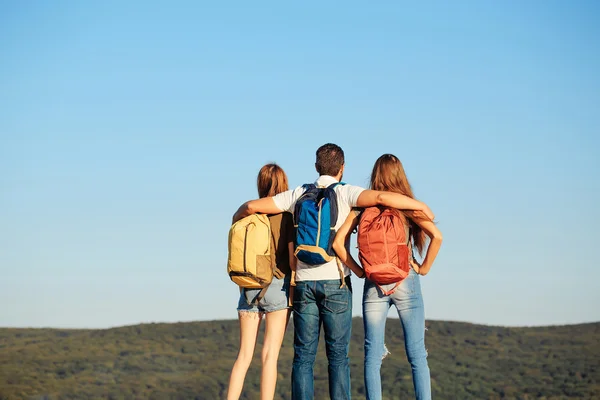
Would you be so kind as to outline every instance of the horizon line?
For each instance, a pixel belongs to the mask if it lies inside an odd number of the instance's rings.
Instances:
[[[34,330],[59,330],[82,331],[97,331],[108,330],[131,327],[146,325],[165,325],[186,324],[216,322],[224,322],[237,321],[237,319],[212,319],[210,320],[193,320],[171,321],[155,321],[143,322],[105,327],[71,327],[49,326],[0,326],[0,330],[17,330],[21,329]],[[479,326],[514,329],[525,328],[538,328],[559,327],[585,325],[596,324],[600,324],[600,320],[569,323],[541,324],[539,325],[508,325],[481,323],[458,320],[432,319],[426,319],[426,322],[445,322],[474,325]],[[352,319],[362,319],[362,316],[353,316]],[[390,317],[386,318],[398,320],[398,317]],[[291,318],[289,323],[294,324]]]

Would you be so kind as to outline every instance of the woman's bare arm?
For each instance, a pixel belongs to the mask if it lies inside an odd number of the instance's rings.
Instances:
[[[424,259],[422,264],[414,270],[421,275],[425,275],[429,272],[434,261],[439,251],[443,239],[442,235],[440,231],[437,227],[432,221],[420,219],[415,219],[414,222],[421,227],[426,234],[430,238],[430,242]]]
[[[339,259],[354,272],[355,275],[360,278],[364,278],[365,276],[364,270],[362,269],[347,250],[345,245],[355,227],[358,225],[359,219],[358,213],[352,211],[347,218],[336,234],[333,244],[333,248]]]
[[[295,255],[294,254],[295,249],[294,248],[294,242],[289,242],[288,245],[289,259],[289,263],[291,271],[291,285],[295,287],[295,277],[297,264],[297,260]]]
[[[294,289],[296,285],[295,278],[296,273],[297,261],[296,257],[294,254],[294,241],[288,243],[289,261],[291,272],[290,288],[289,291],[288,306],[293,307]]]

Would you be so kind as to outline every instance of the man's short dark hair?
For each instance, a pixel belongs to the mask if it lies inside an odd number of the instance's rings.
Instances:
[[[330,143],[328,143],[318,148],[316,152],[316,167],[318,174],[323,175],[336,176],[340,171],[345,162],[344,157],[344,153],[340,146]]]

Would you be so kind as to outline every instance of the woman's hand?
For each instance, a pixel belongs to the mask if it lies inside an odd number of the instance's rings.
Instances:
[[[439,251],[443,239],[441,233],[432,221],[419,219],[413,219],[414,222],[421,227],[426,234],[431,239],[424,259],[420,266],[417,262],[418,268],[414,270],[420,275],[425,276],[429,272],[434,261]]]
[[[421,267],[419,263],[411,257],[411,258],[409,262],[413,270],[418,274],[420,274]]]
[[[418,272],[417,273],[422,276],[423,276],[427,275],[430,270],[430,268],[425,269],[427,268],[420,267]]]
[[[420,264],[415,260],[411,258],[410,264],[414,271],[418,274],[422,276],[423,276],[427,275],[430,270],[431,266],[427,267],[425,267]]]

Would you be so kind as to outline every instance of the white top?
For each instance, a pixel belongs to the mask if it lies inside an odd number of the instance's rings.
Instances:
[[[320,265],[308,265],[298,260],[296,274],[296,281],[305,281],[330,280],[341,279],[336,260],[331,261]],[[334,190],[337,196],[338,210],[338,217],[335,227],[335,231],[339,230],[347,218],[353,207],[356,207],[356,203],[359,195],[366,189],[356,186],[346,184],[336,186]],[[296,202],[306,190],[300,186],[293,190],[289,190],[281,193],[273,197],[276,206],[283,211],[287,211],[293,214]],[[314,185],[321,187],[326,187],[334,183],[338,182],[334,177],[323,175],[318,178]],[[345,276],[349,276],[351,272],[347,266],[343,265]]]

